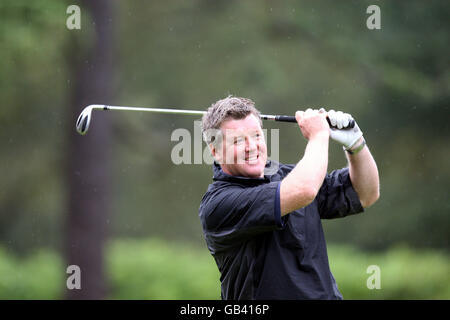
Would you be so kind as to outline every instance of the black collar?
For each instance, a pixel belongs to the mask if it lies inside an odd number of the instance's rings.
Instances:
[[[261,178],[255,178],[240,176],[235,176],[225,173],[220,166],[216,161],[214,161],[213,166],[213,180],[218,181],[222,181],[235,182],[247,184],[250,183],[259,183],[266,182],[270,181],[270,176],[268,175],[263,175],[265,176]],[[267,168],[271,166],[271,160],[267,160],[265,167]]]

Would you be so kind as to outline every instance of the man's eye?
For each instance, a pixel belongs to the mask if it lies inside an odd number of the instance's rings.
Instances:
[[[256,139],[259,139],[261,135],[259,133],[255,133],[255,135],[254,133],[252,137]]]
[[[243,142],[245,140],[242,138],[235,138],[234,140],[234,144],[239,144]]]

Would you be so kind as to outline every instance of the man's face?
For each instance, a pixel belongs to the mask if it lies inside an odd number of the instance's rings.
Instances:
[[[223,122],[220,128],[222,132],[223,137],[221,150],[213,150],[213,155],[221,165],[223,171],[228,174],[236,176],[241,176],[254,178],[263,177],[267,158],[267,149],[260,123],[257,117],[250,113],[246,118],[238,120],[232,119]]]

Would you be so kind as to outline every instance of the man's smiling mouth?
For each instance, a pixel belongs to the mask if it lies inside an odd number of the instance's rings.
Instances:
[[[253,154],[253,155],[246,157],[245,160],[247,162],[254,162],[258,160],[259,156],[259,154]]]

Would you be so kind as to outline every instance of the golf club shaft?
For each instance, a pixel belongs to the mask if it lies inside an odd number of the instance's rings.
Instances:
[[[161,108],[142,108],[138,107],[116,106],[101,105],[97,105],[92,109],[111,110],[136,111],[143,111],[147,112],[176,114],[193,115],[202,115],[206,113],[206,111],[188,110],[181,109]],[[275,121],[286,122],[297,123],[295,116],[277,115],[260,115],[261,119],[266,120],[271,120]],[[352,121],[348,127],[353,129],[354,125],[354,121]],[[327,116],[328,125],[332,126]]]
[[[158,113],[170,113],[174,114],[195,115],[202,115],[206,113],[206,111],[187,110],[183,109],[161,108],[144,108],[136,107],[118,106],[98,105],[92,108],[94,109],[109,110],[137,111],[142,111]],[[279,116],[265,115],[261,115],[261,119],[265,120],[269,120],[289,122],[296,122],[295,117],[291,116]]]
[[[157,113],[169,113],[174,114],[195,115],[202,115],[206,112],[204,111],[188,110],[177,109],[161,108],[145,108],[137,107],[117,106],[99,105],[97,108],[97,106],[92,109],[111,110],[134,111],[141,111]]]

